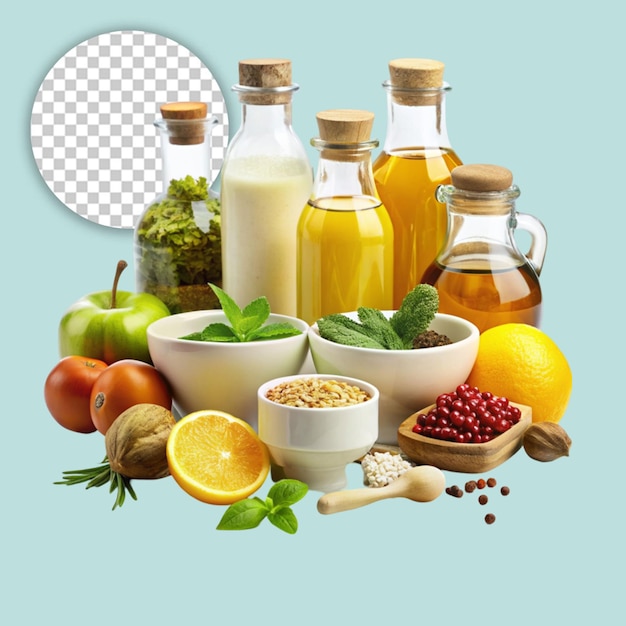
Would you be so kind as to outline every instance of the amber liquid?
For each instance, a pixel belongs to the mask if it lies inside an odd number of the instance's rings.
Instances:
[[[373,164],[374,177],[378,193],[390,216],[394,229],[394,308],[398,308],[406,294],[419,283],[424,272],[436,257],[445,237],[447,225],[447,210],[445,204],[438,202],[435,197],[437,186],[450,183],[450,171],[462,163],[451,149],[432,149],[414,148],[391,153],[382,152]]]
[[[438,288],[440,302],[439,312],[455,315],[473,322],[481,332],[491,327],[506,323],[524,323],[538,327],[540,322],[542,295],[537,275],[528,263],[516,267],[501,269],[460,266],[456,267],[442,266],[435,262],[428,269],[421,280]]]
[[[297,316],[311,324],[324,315],[354,311],[360,306],[368,306],[384,310],[392,308],[393,274],[392,225],[384,208],[377,200],[367,197],[335,197],[315,200],[315,206],[310,202],[303,211],[298,224],[297,267],[298,286],[297,293]]]

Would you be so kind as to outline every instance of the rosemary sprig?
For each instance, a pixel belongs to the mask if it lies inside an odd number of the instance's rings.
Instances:
[[[134,500],[138,500],[136,494],[131,484],[131,479],[111,469],[111,467],[106,456],[99,466],[78,470],[69,470],[63,472],[63,480],[55,482],[54,484],[72,485],[86,483],[86,489],[94,487],[100,487],[108,483],[110,486],[109,493],[117,492],[112,510],[122,506],[126,498],[127,492]]]

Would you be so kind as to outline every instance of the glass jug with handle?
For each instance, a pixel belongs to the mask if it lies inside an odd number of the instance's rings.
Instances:
[[[482,332],[494,326],[506,323],[524,323],[539,327],[541,318],[542,294],[539,279],[547,248],[547,233],[541,221],[534,216],[516,211],[515,202],[520,193],[509,170],[500,166],[471,164],[457,167],[451,172],[452,184],[438,186],[436,193],[438,200],[447,204],[448,222],[446,240],[435,260],[424,273],[421,282],[431,284],[438,289],[440,301],[439,312],[456,315],[472,321]],[[526,231],[530,237],[530,246],[526,255],[519,250],[515,237],[515,230]]]

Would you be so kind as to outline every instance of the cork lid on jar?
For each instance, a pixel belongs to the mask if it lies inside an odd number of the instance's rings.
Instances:
[[[483,164],[469,164],[459,166],[453,169],[451,173],[451,178],[452,184],[456,189],[474,192],[493,192],[504,191],[510,188],[513,183],[513,175],[511,171],[506,168],[497,165]]]
[[[444,86],[443,78],[445,66],[443,62],[437,60],[421,58],[402,58],[389,61],[389,68],[390,80],[388,84],[393,88],[392,96],[395,102],[405,105],[433,105],[441,101],[441,95],[438,91]],[[427,93],[429,89],[433,93]]]
[[[291,101],[292,93],[298,86],[292,84],[292,65],[290,60],[274,58],[245,59],[239,62],[239,85],[241,102],[263,105],[284,104]]]
[[[161,115],[166,122],[168,127],[169,140],[171,144],[182,145],[190,145],[203,143],[205,138],[205,122],[208,110],[205,102],[173,102],[165,104],[160,107]]]

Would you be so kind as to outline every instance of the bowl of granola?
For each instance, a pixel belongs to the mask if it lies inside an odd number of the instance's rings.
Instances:
[[[271,455],[273,479],[294,478],[306,483],[313,490],[327,492],[343,488],[347,484],[345,466],[366,454],[375,442],[378,434],[378,412],[379,392],[372,384],[351,377],[316,374],[301,374],[269,380],[258,388],[258,431],[260,439],[267,445]]]

